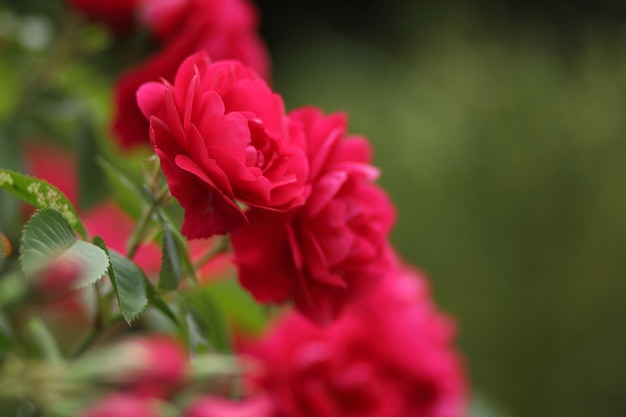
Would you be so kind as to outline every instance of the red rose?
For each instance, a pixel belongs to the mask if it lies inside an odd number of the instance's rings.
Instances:
[[[127,362],[132,364],[131,369],[116,369],[112,378],[112,382],[119,384],[136,395],[144,397],[161,398],[166,398],[182,384],[187,374],[188,359],[185,350],[177,341],[167,336],[152,336],[126,341],[120,344],[116,350],[118,358],[135,359]]]
[[[34,275],[30,284],[33,300],[34,302],[43,303],[58,303],[63,301],[68,298],[76,287],[83,275],[83,267],[80,262],[68,257],[55,259]]]
[[[298,309],[310,318],[320,323],[325,323],[336,317],[343,306],[355,295],[372,286],[388,268],[388,236],[395,218],[395,211],[386,194],[372,183],[378,171],[370,165],[371,149],[365,138],[355,136],[345,137],[346,119],[341,113],[325,117],[318,109],[306,108],[290,114],[290,120],[302,128],[306,134],[310,171],[309,181],[310,192],[304,205],[284,214],[257,210],[249,211],[249,225],[231,236],[241,284],[260,302],[281,302],[293,298]]]
[[[214,397],[202,397],[197,399],[185,414],[185,417],[273,417],[272,409],[272,405],[268,399],[264,397],[253,398],[242,402],[236,402]]]
[[[126,32],[132,27],[134,20],[135,8],[140,0],[69,0],[69,3],[75,8],[91,18],[102,22],[116,32]]]
[[[151,0],[143,3],[138,11],[140,18],[149,31],[164,44],[162,49],[143,63],[125,73],[119,78],[115,90],[115,112],[113,130],[123,147],[127,148],[137,145],[149,143],[149,130],[148,123],[142,115],[135,100],[135,92],[144,83],[163,79],[173,82],[178,67],[189,55],[205,50],[213,60],[231,59],[240,61],[254,70],[265,79],[269,72],[269,61],[266,50],[256,31],[257,25],[256,11],[247,0]]]
[[[137,11],[139,24],[149,30],[155,38],[165,41],[176,32],[183,21],[189,9],[192,2],[189,0],[142,0]]]
[[[308,165],[300,144],[301,136],[291,134],[281,97],[271,91],[264,81],[253,72],[236,61],[211,62],[206,54],[200,53],[187,58],[180,67],[173,86],[166,82],[144,84],[137,93],[138,104],[144,114],[150,121],[151,140],[169,184],[173,196],[177,198],[185,210],[185,216],[182,233],[191,239],[226,233],[247,223],[246,215],[236,202],[269,210],[287,210],[302,203],[304,182],[308,173]]]
[[[318,327],[302,317],[293,313],[281,319],[264,339],[248,347],[248,354],[260,361],[263,370],[252,382],[272,399],[280,417],[459,417],[464,415],[466,394],[464,374],[461,362],[450,344],[454,329],[450,322],[435,309],[422,278],[411,270],[388,275],[376,292],[348,307],[341,318],[327,327]]]

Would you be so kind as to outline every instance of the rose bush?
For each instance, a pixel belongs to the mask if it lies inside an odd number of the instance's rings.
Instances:
[[[252,71],[236,61],[223,61],[212,63],[206,54],[200,53],[189,57],[180,67],[173,85],[166,82],[144,84],[137,92],[138,105],[150,123],[151,140],[173,195],[186,211],[182,233],[191,239],[227,233],[248,223],[245,211],[237,203],[274,211],[287,210],[303,203],[304,184],[308,173],[308,164],[302,148],[302,137],[288,122],[281,97],[271,91],[264,81]]]
[[[266,337],[248,345],[243,349],[263,365],[263,370],[252,382],[261,391],[270,396],[277,410],[275,415],[281,417],[404,417],[408,416],[431,417],[458,417],[464,415],[466,388],[461,362],[451,345],[455,326],[436,310],[430,299],[424,278],[414,271],[400,268],[387,276],[378,289],[350,306],[341,318],[327,327],[318,327],[296,313],[287,314],[279,321]]]
[[[461,417],[465,402],[465,383],[460,359],[451,348],[454,326],[433,307],[424,278],[399,263],[388,240],[396,212],[386,193],[376,183],[379,172],[372,164],[372,149],[366,138],[347,134],[347,116],[306,107],[287,113],[282,98],[267,86],[267,54],[256,33],[256,13],[246,0],[67,0],[73,7],[117,32],[111,38],[90,27],[87,19],[54,15],[33,18],[9,10],[4,14],[11,27],[2,41],[13,63],[28,63],[27,71],[11,70],[8,116],[16,126],[1,125],[0,158],[9,168],[0,167],[0,189],[20,199],[23,205],[2,199],[0,214],[0,392],[0,414],[97,417]],[[140,56],[151,48],[157,52],[119,78],[115,89],[115,131],[122,148],[149,142],[155,153],[140,164],[132,153],[117,151],[102,130],[102,83],[116,76],[106,71],[128,65],[122,57]],[[15,29],[44,27],[48,20],[54,24],[46,42],[50,53],[36,51],[11,32]],[[247,333],[261,334],[279,313],[258,303],[293,303],[299,312],[288,312],[257,342],[241,342]],[[94,171],[79,172],[78,156],[67,151],[78,148],[81,168],[103,156],[106,160],[107,190]],[[149,38],[131,34],[131,29],[143,29]],[[67,145],[65,152],[50,142]],[[235,268],[243,290],[233,278]]]
[[[260,302],[281,302],[293,298],[298,309],[310,318],[320,323],[327,323],[338,315],[342,307],[354,296],[372,287],[390,266],[388,237],[395,219],[395,209],[384,191],[372,183],[379,173],[370,163],[372,155],[370,145],[364,137],[346,135],[347,118],[341,114],[325,115],[315,108],[304,108],[290,113],[290,121],[302,129],[306,138],[306,151],[309,163],[308,197],[304,205],[283,214],[254,209],[247,215],[251,223],[231,236],[241,284]]]

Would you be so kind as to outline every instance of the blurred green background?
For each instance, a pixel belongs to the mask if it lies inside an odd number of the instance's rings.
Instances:
[[[626,2],[617,0],[428,2],[388,0],[294,2],[285,0],[258,0],[263,28],[274,62],[274,84],[290,109],[311,103],[328,111],[345,110],[350,116],[350,131],[367,135],[374,142],[377,163],[382,169],[381,181],[398,206],[399,217],[393,240],[403,256],[429,274],[437,302],[459,322],[459,343],[464,353],[477,402],[472,417],[626,417],[626,311],[626,239]],[[106,125],[111,82],[117,69],[107,56],[89,56],[89,62],[70,67],[60,83],[61,93],[80,95],[101,126]],[[45,53],[45,42],[22,62],[10,47],[0,48],[0,72],[3,82],[0,98],[0,115],[7,121],[19,106],[12,102],[25,64],[37,69],[38,56]],[[54,32],[58,27],[45,23],[48,17],[58,24],[63,18],[59,0],[0,1],[17,15],[41,18],[26,40],[39,30]],[[59,106],[56,91],[46,91],[29,110],[39,109],[60,124],[76,122],[76,108]],[[83,49],[107,48],[111,40],[97,30],[84,36]],[[0,19],[0,39],[10,25],[24,27],[7,21]],[[0,136],[0,160],[11,144]],[[64,126],[54,126],[62,137]]]
[[[274,79],[289,108],[312,103],[329,111],[344,110],[349,114],[352,132],[365,133],[375,143],[377,164],[382,167],[381,181],[398,205],[399,218],[393,240],[402,254],[430,275],[436,299],[459,322],[460,338],[474,390],[495,409],[475,413],[482,415],[553,417],[626,416],[626,399],[626,243],[626,3],[616,1],[530,2],[428,2],[406,1],[370,2],[323,1],[305,6],[267,0],[260,2],[274,61]]]

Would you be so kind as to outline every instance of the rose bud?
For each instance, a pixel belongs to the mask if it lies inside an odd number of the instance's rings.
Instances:
[[[58,258],[33,275],[30,281],[31,289],[30,289],[32,300],[37,303],[52,303],[63,299],[70,295],[75,289],[82,276],[83,271],[80,263],[68,258]]]
[[[186,417],[270,417],[274,415],[272,405],[268,398],[264,397],[259,397],[246,400],[239,402],[235,402],[215,397],[203,397],[196,400],[184,415]]]

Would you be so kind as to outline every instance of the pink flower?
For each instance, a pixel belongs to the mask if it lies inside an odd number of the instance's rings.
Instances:
[[[215,397],[201,397],[195,401],[188,411],[183,415],[186,417],[273,417],[272,408],[272,404],[267,398],[263,397],[254,398],[240,402],[235,402]]]
[[[266,83],[246,67],[235,61],[211,62],[206,54],[200,53],[185,59],[177,74],[174,85],[165,82],[144,84],[137,93],[138,104],[145,116],[150,120],[151,140],[169,184],[172,195],[178,199],[185,211],[182,233],[191,239],[227,233],[248,223],[246,216],[238,202],[268,210],[284,211],[302,203],[304,183],[309,169],[301,146],[301,137],[291,133],[281,97],[271,92]]]
[[[35,302],[42,303],[56,303],[65,300],[73,291],[83,275],[82,265],[74,259],[65,257],[56,259],[32,276],[31,287],[32,295]]]
[[[164,45],[156,54],[121,76],[115,88],[115,112],[113,129],[122,146],[126,148],[149,143],[149,127],[135,100],[135,92],[144,83],[163,79],[173,82],[177,69],[189,55],[202,51],[207,52],[214,60],[235,59],[254,69],[263,79],[269,76],[269,60],[267,52],[257,33],[257,13],[248,0],[144,0],[138,10],[139,18],[144,26]]]
[[[282,318],[265,338],[248,347],[248,354],[260,361],[264,370],[254,381],[260,390],[271,397],[277,410],[276,415],[283,417],[461,417],[465,410],[466,388],[462,363],[450,345],[454,330],[452,324],[436,310],[428,295],[425,280],[414,271],[404,270],[387,276],[375,292],[348,307],[340,319],[326,327],[318,327],[302,317],[293,313]]]
[[[136,6],[140,0],[69,0],[71,6],[95,20],[101,21],[116,32],[122,33],[128,31],[132,26],[134,22],[134,15]]]
[[[119,347],[118,353],[120,358],[134,358],[134,360],[122,362],[134,364],[130,369],[116,369],[112,380],[137,396],[156,398],[166,398],[183,384],[187,374],[188,357],[184,349],[176,340],[164,335],[154,335],[125,341]]]
[[[105,397],[89,408],[81,413],[80,417],[164,417],[163,413],[159,412],[158,405],[152,400],[148,398],[137,397],[131,394],[125,394],[117,393]]]
[[[325,116],[318,110],[309,107],[290,113],[290,120],[305,131],[310,170],[308,182],[309,195],[304,205],[285,213],[251,210],[248,215],[249,225],[231,236],[241,284],[260,302],[281,302],[293,298],[298,309],[308,317],[320,323],[326,323],[335,318],[346,303],[357,294],[365,291],[377,282],[389,266],[388,237],[395,219],[395,211],[386,194],[373,183],[378,171],[370,165],[371,151],[369,144],[363,137],[345,136],[346,118],[341,114]]]

